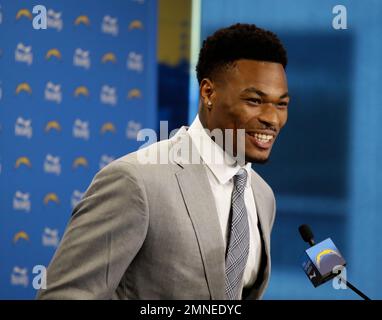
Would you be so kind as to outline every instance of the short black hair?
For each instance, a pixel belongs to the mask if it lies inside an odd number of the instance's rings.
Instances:
[[[275,33],[260,28],[253,24],[244,24],[238,23],[225,28],[219,29],[213,34],[205,39],[199,54],[199,59],[196,68],[197,77],[199,84],[205,78],[212,78],[214,73],[223,67],[227,66],[240,59],[247,59],[279,63],[282,64],[285,70],[287,63],[287,54],[283,45]]]

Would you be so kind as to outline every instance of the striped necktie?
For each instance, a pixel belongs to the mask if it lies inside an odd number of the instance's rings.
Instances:
[[[247,173],[245,169],[241,169],[234,177],[234,185],[231,202],[231,225],[227,250],[226,254],[225,287],[225,291],[227,299],[232,300],[241,299],[241,292],[243,275],[247,260],[249,251],[249,226],[246,207],[245,208],[244,194],[247,178]]]

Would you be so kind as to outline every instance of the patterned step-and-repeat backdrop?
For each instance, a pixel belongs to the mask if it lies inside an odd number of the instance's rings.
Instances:
[[[157,5],[156,0],[54,0],[34,2],[26,1],[0,0],[0,298],[31,298],[35,296],[33,268],[37,265],[47,265],[59,243],[73,207],[79,200],[96,172],[112,160],[136,149],[143,143],[136,141],[137,131],[142,128],[156,128],[156,51]],[[32,22],[36,15],[33,11],[34,5],[44,5],[47,13],[47,29],[34,30]]]

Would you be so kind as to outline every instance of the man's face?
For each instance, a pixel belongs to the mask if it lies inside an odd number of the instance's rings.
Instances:
[[[212,130],[216,128],[225,129],[245,129],[245,161],[263,163],[267,161],[276,138],[282,127],[286,124],[288,111],[287,109],[289,100],[286,76],[283,66],[278,63],[255,61],[257,60],[237,60],[233,66],[223,70],[218,76],[219,80],[211,83],[213,88],[212,93],[209,99],[212,103],[212,108],[206,112],[206,122],[208,129]],[[234,139],[232,150],[236,150],[236,139]],[[203,85],[208,86],[208,83],[202,82],[201,86],[203,92]]]

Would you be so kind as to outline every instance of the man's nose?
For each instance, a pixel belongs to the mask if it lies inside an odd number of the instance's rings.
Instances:
[[[266,103],[261,106],[261,112],[258,118],[258,120],[269,127],[273,127],[278,128],[279,124],[279,119],[278,115],[277,108],[273,103]]]

